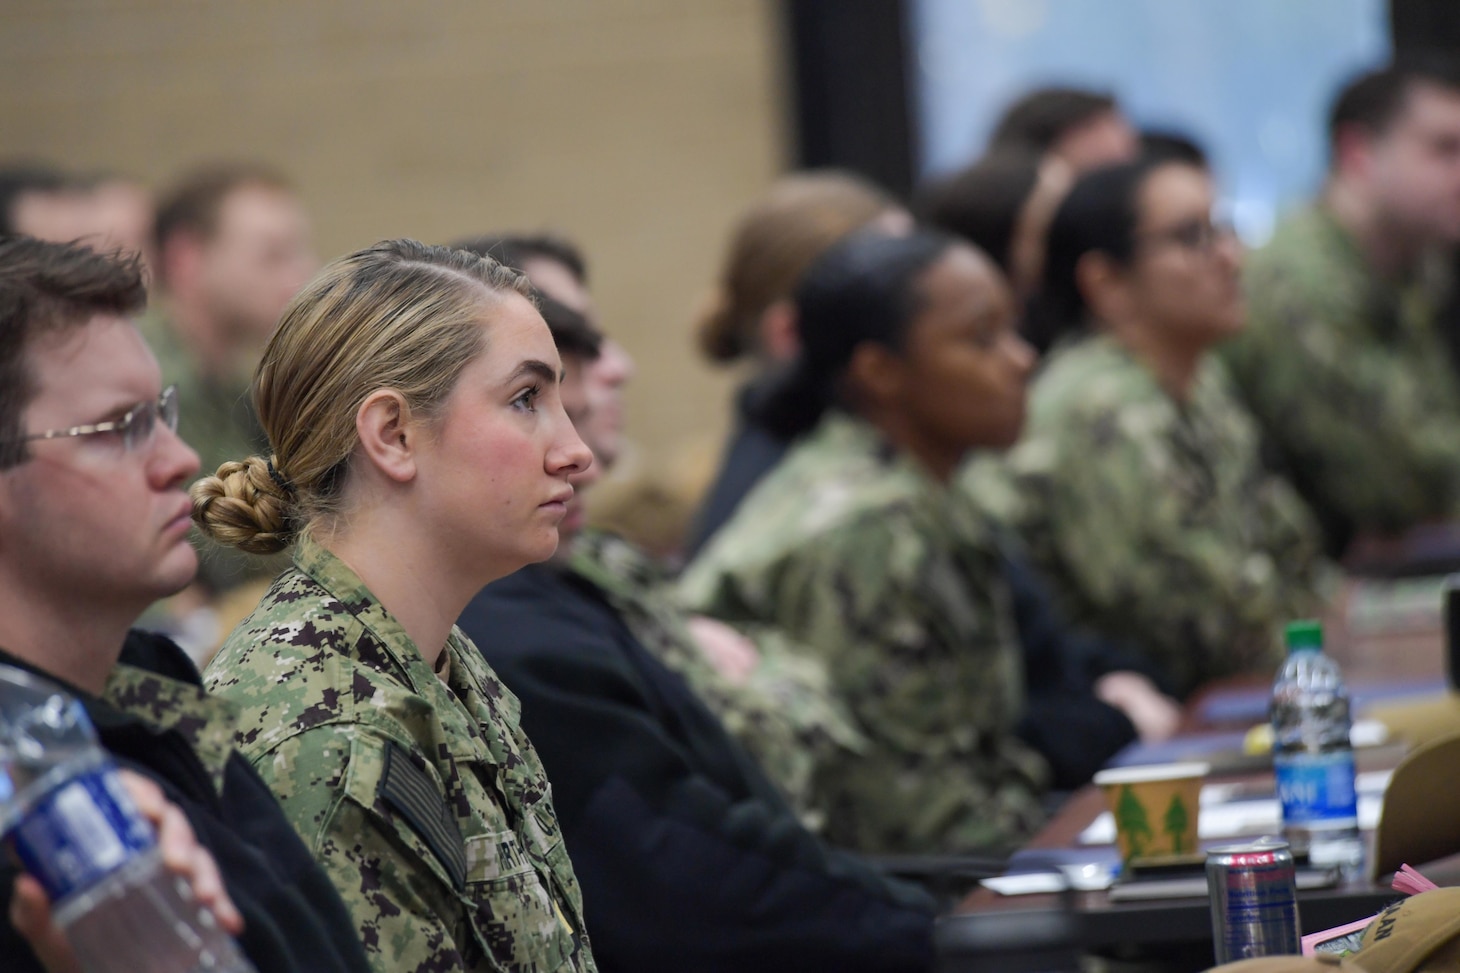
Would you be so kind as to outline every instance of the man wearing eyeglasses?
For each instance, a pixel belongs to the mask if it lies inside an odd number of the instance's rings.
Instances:
[[[367,967],[353,925],[335,893],[251,767],[231,749],[234,715],[228,704],[208,698],[189,659],[169,640],[130,628],[147,605],[186,586],[197,571],[197,557],[188,541],[191,505],[183,486],[198,470],[198,456],[176,434],[179,404],[175,388],[163,388],[159,366],[132,320],[147,300],[137,261],[102,256],[83,248],[20,237],[0,241],[0,661],[57,681],[82,701],[104,744],[124,767],[149,780],[185,815],[199,843],[217,861],[226,890],[244,920],[239,942],[260,971],[361,971]],[[19,885],[12,865],[0,859],[0,957],[7,972],[70,969],[48,952],[46,967],[17,936],[17,920],[36,944],[34,887]]]

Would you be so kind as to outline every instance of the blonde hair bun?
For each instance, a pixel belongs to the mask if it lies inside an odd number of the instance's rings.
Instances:
[[[251,456],[242,461],[230,461],[221,465],[213,476],[200,479],[189,489],[193,503],[192,520],[207,536],[220,543],[255,554],[266,555],[283,551],[292,543],[295,533],[291,511],[293,501],[287,490],[271,475],[268,460],[258,456]]]

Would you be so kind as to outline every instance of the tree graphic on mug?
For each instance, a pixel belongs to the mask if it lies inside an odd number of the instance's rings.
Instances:
[[[1194,850],[1186,848],[1184,840],[1189,822],[1189,815],[1180,794],[1173,794],[1172,798],[1164,819],[1164,832],[1171,837],[1171,848],[1173,854],[1181,854]]]
[[[1128,784],[1122,787],[1115,814],[1119,832],[1126,837],[1128,858],[1140,857],[1143,853],[1145,844],[1153,835],[1145,809]]]

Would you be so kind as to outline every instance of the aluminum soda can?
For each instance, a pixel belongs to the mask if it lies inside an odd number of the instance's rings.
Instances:
[[[1210,899],[1216,964],[1270,955],[1298,955],[1301,951],[1301,937],[1297,907],[1294,860],[1287,841],[1266,836],[1253,842],[1214,847],[1207,851],[1206,869]]]

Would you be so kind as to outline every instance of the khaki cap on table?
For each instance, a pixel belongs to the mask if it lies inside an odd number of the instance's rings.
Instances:
[[[1374,973],[1436,973],[1460,970],[1460,888],[1441,888],[1405,898],[1386,909],[1365,930],[1359,950],[1345,959],[1332,955],[1308,957],[1286,956],[1246,960],[1217,967],[1223,973]]]

